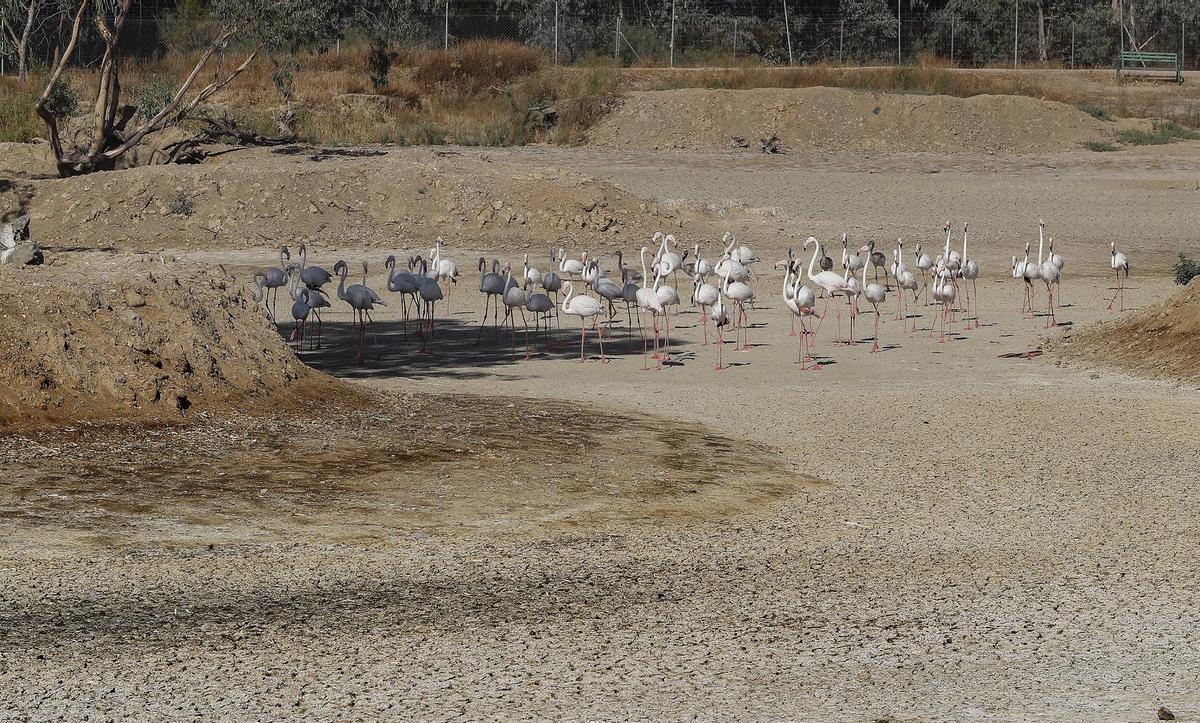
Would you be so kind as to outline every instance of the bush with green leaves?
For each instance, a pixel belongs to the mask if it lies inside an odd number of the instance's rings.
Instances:
[[[1174,279],[1176,284],[1183,285],[1187,285],[1194,278],[1200,275],[1200,264],[1180,251],[1177,261],[1173,267]]]

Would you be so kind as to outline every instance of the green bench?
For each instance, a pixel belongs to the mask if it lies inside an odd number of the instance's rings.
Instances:
[[[1122,71],[1146,71],[1151,69],[1146,66],[1154,65],[1166,70],[1173,69],[1175,74],[1174,79],[1176,83],[1182,84],[1183,80],[1180,61],[1177,53],[1146,52],[1136,51],[1121,51],[1118,56],[1117,65],[1117,76],[1119,80]]]

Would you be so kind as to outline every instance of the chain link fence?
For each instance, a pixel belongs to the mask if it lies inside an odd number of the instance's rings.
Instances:
[[[755,63],[777,66],[810,64],[883,65],[910,64],[922,59],[963,67],[1048,66],[1066,68],[1111,68],[1120,44],[1116,19],[1099,4],[1070,17],[1050,17],[1040,24],[1031,6],[1001,0],[967,16],[948,9],[907,15],[908,6],[844,2],[840,13],[810,13],[784,2],[754,6],[708,0],[680,0],[641,6],[639,12],[619,12],[615,1],[612,12],[579,12],[577,0],[529,0],[520,11],[491,11],[479,0],[440,0],[433,11],[413,16],[406,24],[418,30],[408,33],[408,45],[441,48],[480,38],[511,40],[542,48],[557,64],[603,64],[650,67],[697,67]],[[153,58],[175,49],[186,30],[169,12],[156,17],[135,17],[128,22],[121,42],[127,58]],[[1200,68],[1200,23],[1180,22],[1177,27],[1157,27],[1145,50],[1180,53],[1186,68]],[[61,22],[43,24],[29,46],[32,64],[48,65],[70,30]],[[75,57],[84,62],[99,56],[88,48],[99,39],[86,34]],[[15,73],[15,53],[7,45],[0,54],[0,70]]]

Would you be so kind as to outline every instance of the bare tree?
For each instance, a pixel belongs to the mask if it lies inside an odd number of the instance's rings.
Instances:
[[[36,111],[45,124],[59,174],[69,176],[115,168],[118,161],[149,134],[159,131],[175,120],[190,113],[242,73],[265,48],[294,43],[298,37],[313,37],[314,28],[304,25],[320,18],[322,3],[318,0],[224,0],[215,4],[213,39],[168,101],[150,117],[129,129],[137,109],[121,103],[120,65],[120,38],[135,0],[73,0],[72,24],[67,45],[53,66],[44,90],[35,105]],[[85,142],[77,148],[64,149],[59,127],[60,119],[54,110],[51,98],[76,50],[84,23],[92,22],[100,39],[103,52],[99,65],[90,129]],[[215,56],[229,49],[235,40],[242,44],[242,62],[231,69],[223,69],[218,62],[211,81],[197,90],[198,80]]]
[[[17,56],[18,79],[23,84],[27,83],[30,62],[29,53],[31,41],[36,30],[41,27],[55,21],[62,12],[62,6],[54,0],[0,0],[0,52],[4,52],[6,47]]]

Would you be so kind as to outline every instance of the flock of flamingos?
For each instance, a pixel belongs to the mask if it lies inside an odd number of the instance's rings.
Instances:
[[[516,355],[516,313],[523,319],[526,358],[530,357],[528,312],[535,320],[535,333],[548,333],[561,314],[580,318],[580,362],[584,362],[589,318],[600,348],[599,362],[605,363],[604,338],[611,335],[618,304],[624,304],[630,331],[636,320],[643,346],[643,370],[670,360],[671,316],[681,303],[678,278],[681,273],[691,280],[690,304],[699,307],[706,346],[710,320],[716,329],[717,371],[724,368],[725,329],[733,327],[736,350],[749,350],[749,312],[755,305],[759,258],[730,232],[722,238],[723,251],[713,260],[700,256],[699,243],[680,254],[676,237],[659,233],[639,251],[640,276],[627,266],[618,250],[615,277],[585,251],[577,259],[551,249],[547,271],[531,266],[527,254],[520,269],[479,258],[479,291],[485,295],[485,307],[475,341],[480,344],[490,305],[494,330],[511,328],[512,352]],[[928,330],[930,338],[937,329],[940,343],[960,312],[968,330],[980,326],[977,286],[981,266],[968,255],[968,226],[963,224],[961,251],[952,247],[952,228],[947,221],[943,248],[935,258],[916,243],[911,267],[906,263],[903,240],[897,240],[889,259],[871,243],[852,249],[843,233],[840,272],[818,239],[809,236],[801,253],[812,252],[807,264],[789,249],[787,258],[773,264],[784,271],[781,298],[792,315],[791,336],[800,335],[797,362],[802,369],[821,369],[811,345],[832,303],[837,322],[837,344],[857,344],[854,327],[861,303],[870,304],[875,315],[871,352],[879,351],[881,308],[890,292],[896,294],[894,321],[902,321],[902,330],[916,332],[916,315],[908,313],[909,304],[937,305],[938,310]],[[371,312],[387,301],[367,284],[367,261],[362,262],[363,281],[347,286],[348,265],[339,259],[331,272],[307,262],[306,248],[301,244],[295,264],[286,246],[280,249],[280,264],[253,273],[254,297],[265,305],[274,321],[278,289],[288,288],[294,325],[289,340],[313,349],[321,345],[321,313],[332,305],[324,287],[338,279],[336,296],[352,308],[357,335],[357,361],[363,364],[368,335],[380,354]],[[449,299],[460,278],[458,264],[444,255],[441,237],[427,258],[413,255],[401,267],[394,256],[387,257],[387,291],[399,295],[407,338],[411,303],[423,354],[434,334],[436,304]],[[1022,257],[1012,256],[1012,277],[1025,282],[1021,316],[1036,314],[1035,281],[1046,286],[1046,329],[1056,325],[1054,293],[1060,286],[1064,260],[1044,234],[1045,222],[1039,222],[1037,259],[1030,258],[1031,242],[1025,244]],[[1129,259],[1110,244],[1110,264],[1117,282],[1108,310],[1117,302],[1124,311],[1124,288],[1130,269]],[[848,338],[842,339],[843,305],[848,317]],[[807,281],[818,289],[824,302],[818,314],[818,295]]]

